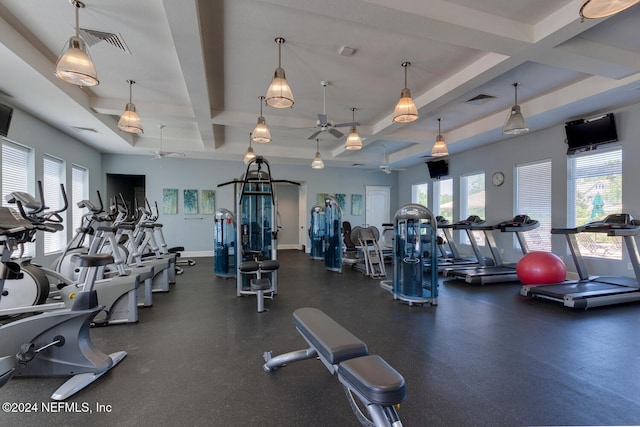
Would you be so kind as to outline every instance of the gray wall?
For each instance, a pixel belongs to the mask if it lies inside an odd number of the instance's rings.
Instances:
[[[454,203],[454,219],[459,219],[460,176],[468,173],[484,171],[486,179],[486,217],[488,223],[495,223],[511,218],[515,213],[514,167],[518,164],[544,159],[552,159],[552,227],[567,227],[567,163],[564,124],[557,126],[451,156],[449,160],[449,172],[453,179]],[[635,136],[640,134],[640,104],[614,110],[619,140],[623,149],[623,202],[624,210],[635,218],[640,218],[640,169],[637,164],[640,159],[640,145]],[[411,184],[429,182],[429,199],[433,194],[433,187],[425,164],[408,169],[400,174],[398,201],[400,206],[411,202]],[[623,251],[623,260],[619,261],[590,258],[586,259],[588,269],[595,274],[613,274],[630,276],[634,273],[627,268],[628,256]],[[505,250],[504,261],[515,262],[521,257],[521,251],[513,245],[512,236],[498,234],[496,241]],[[574,270],[564,238],[554,235],[552,240],[554,253],[563,257],[569,270]],[[505,172],[505,184],[500,187],[493,187],[490,182],[490,176],[497,171]]]
[[[240,177],[246,168],[241,162],[172,158],[157,160],[144,156],[104,155],[16,108],[9,133],[8,139],[33,148],[36,179],[42,179],[42,155],[47,154],[66,160],[67,182],[71,183],[71,165],[77,164],[89,170],[91,195],[97,190],[106,191],[106,173],[145,175],[148,199],[161,203],[163,188],[193,189],[214,189],[216,193],[216,207],[224,207],[233,211],[234,202],[233,185],[217,188],[218,184]],[[497,222],[514,216],[514,168],[516,164],[543,159],[552,159],[553,189],[553,227],[566,227],[567,162],[564,127],[560,125],[452,156],[450,160],[450,173],[454,180],[454,196],[459,198],[459,179],[462,174],[483,171],[489,176],[496,171],[503,171],[506,176],[505,185],[495,188],[487,181],[486,194],[487,218],[488,222]],[[313,171],[308,165],[282,165],[273,163],[272,168],[273,178],[300,181],[306,194],[305,230],[309,223],[309,211],[317,202],[318,193],[342,193],[347,195],[347,204],[343,217],[354,225],[363,224],[365,215],[352,217],[350,210],[350,194],[364,194],[364,185],[385,185],[391,187],[391,216],[401,206],[411,201],[411,184],[429,182],[426,165],[421,164],[390,175],[352,168],[328,168]],[[633,136],[640,134],[640,104],[615,110],[619,138],[623,148],[623,210],[640,219],[640,169],[636,166],[640,155],[640,145]],[[209,253],[212,247],[213,219],[206,215],[185,216],[181,214],[182,195],[180,194],[178,215],[162,215],[160,221],[165,222],[168,245],[184,245],[187,251]],[[625,252],[622,261],[616,261],[587,258],[587,265],[591,271],[601,274],[615,274],[632,275],[627,266],[628,258]],[[508,236],[499,236],[498,243],[505,247],[505,261],[515,261],[521,255]],[[564,257],[568,266],[572,268],[562,236],[553,236],[553,252]],[[287,232],[286,241],[295,241],[294,233]],[[37,258],[42,258],[42,244],[38,244]],[[73,231],[67,226],[68,239]],[[430,185],[430,198],[433,193]]]
[[[182,215],[182,189],[214,189],[216,196],[216,208],[224,208],[234,211],[234,184],[218,188],[219,184],[238,178],[243,174],[246,168],[241,161],[225,161],[176,158],[154,159],[150,156],[103,155],[102,170],[104,174],[137,174],[146,176],[146,195],[151,202],[156,201],[161,205],[163,188],[179,188],[178,215],[165,215],[161,213],[159,221],[164,224],[165,237],[169,246],[182,245],[186,251],[211,253],[213,244],[213,219],[211,215]],[[306,207],[304,226],[306,231],[310,222],[309,210],[317,203],[318,193],[342,193],[347,195],[346,208],[342,218],[355,225],[362,224],[364,220],[364,208],[362,216],[352,216],[350,209],[350,194],[365,194],[365,185],[390,185],[392,194],[391,213],[395,212],[398,206],[396,197],[398,190],[396,172],[390,175],[353,168],[327,168],[320,170],[312,170],[309,165],[293,165],[271,164],[272,178],[276,180],[288,180],[300,182],[306,191]],[[293,229],[301,225],[283,223],[286,232],[281,237],[287,241],[280,244],[291,241],[298,242],[294,236]]]

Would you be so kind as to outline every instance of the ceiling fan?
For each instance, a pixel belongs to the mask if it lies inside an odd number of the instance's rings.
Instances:
[[[324,132],[328,132],[332,135],[337,138],[341,138],[344,134],[335,128],[341,127],[345,127],[360,126],[360,122],[345,123],[333,124],[328,121],[326,114],[326,88],[330,82],[326,81],[320,81],[323,88],[323,114],[318,113],[317,115],[318,119],[316,125],[316,129],[319,129],[307,138],[310,140],[315,139],[320,133]]]
[[[386,154],[386,145],[384,145],[383,157],[383,161],[381,165],[380,163],[379,170],[382,172],[386,174],[391,174],[392,171],[401,171],[405,169],[391,168],[389,163],[388,162]]]
[[[160,133],[160,150],[153,151],[154,158],[157,159],[161,159],[169,157],[185,157],[185,153],[183,152],[163,151],[163,131],[164,125],[159,125]]]

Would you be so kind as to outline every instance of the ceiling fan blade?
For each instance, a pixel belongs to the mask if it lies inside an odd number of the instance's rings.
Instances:
[[[324,114],[318,114],[318,120],[320,125],[322,126],[326,126],[327,124],[327,116]]]
[[[319,135],[322,131],[323,130],[318,130],[309,137],[307,138],[310,140],[315,139],[315,137]]]
[[[337,138],[341,138],[344,134],[336,129],[332,128],[330,128],[328,129],[329,133],[330,133]]]
[[[361,123],[359,122],[354,122],[350,123],[342,123],[336,124],[332,127],[356,127],[361,125]]]

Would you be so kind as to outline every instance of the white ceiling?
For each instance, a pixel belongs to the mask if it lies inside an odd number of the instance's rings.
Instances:
[[[296,99],[292,109],[280,110],[264,106],[263,114],[274,138],[270,144],[254,144],[254,150],[273,162],[310,164],[316,149],[315,141],[306,139],[313,133],[317,114],[323,112],[322,80],[331,82],[326,90],[326,113],[332,123],[351,122],[351,108],[355,106],[360,135],[366,137],[364,150],[349,153],[343,150],[345,136],[338,140],[326,132],[320,134],[320,150],[327,166],[379,167],[385,149],[392,166],[403,167],[423,162],[430,152],[437,133],[437,118],[442,117],[442,131],[451,154],[504,139],[500,129],[514,100],[512,83],[519,82],[518,99],[532,131],[640,101],[640,31],[640,6],[608,19],[579,22],[580,0],[206,0],[86,0],[80,12],[80,27],[118,34],[130,52],[121,51],[103,41],[90,47],[101,85],[81,89],[58,80],[53,73],[56,58],[74,31],[74,9],[68,0],[3,0],[0,4],[0,88],[6,100],[105,153],[150,154],[155,150],[186,152],[187,157],[241,160],[259,113],[258,96],[264,95],[277,65],[276,37],[285,37],[281,62]],[[401,62],[410,61],[408,84],[420,113],[419,121],[406,125],[392,124],[391,115],[405,82]],[[132,96],[146,132],[138,137],[117,131],[117,122],[129,97],[128,78],[136,81]],[[470,104],[463,102],[481,93],[496,97],[486,102]],[[349,58],[338,54],[343,45],[356,50]]]

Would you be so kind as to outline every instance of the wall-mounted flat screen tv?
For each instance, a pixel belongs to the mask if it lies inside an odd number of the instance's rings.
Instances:
[[[606,114],[585,119],[581,119],[565,123],[565,128],[568,147],[568,154],[572,154],[578,151],[595,148],[597,145],[616,142],[618,139],[613,112]]]
[[[433,179],[438,179],[445,176],[449,175],[448,166],[448,162],[444,160],[438,160],[434,161],[430,161],[426,162],[427,164],[430,176]]]
[[[13,108],[2,104],[0,104],[0,136],[7,137],[12,117],[13,112]]]

